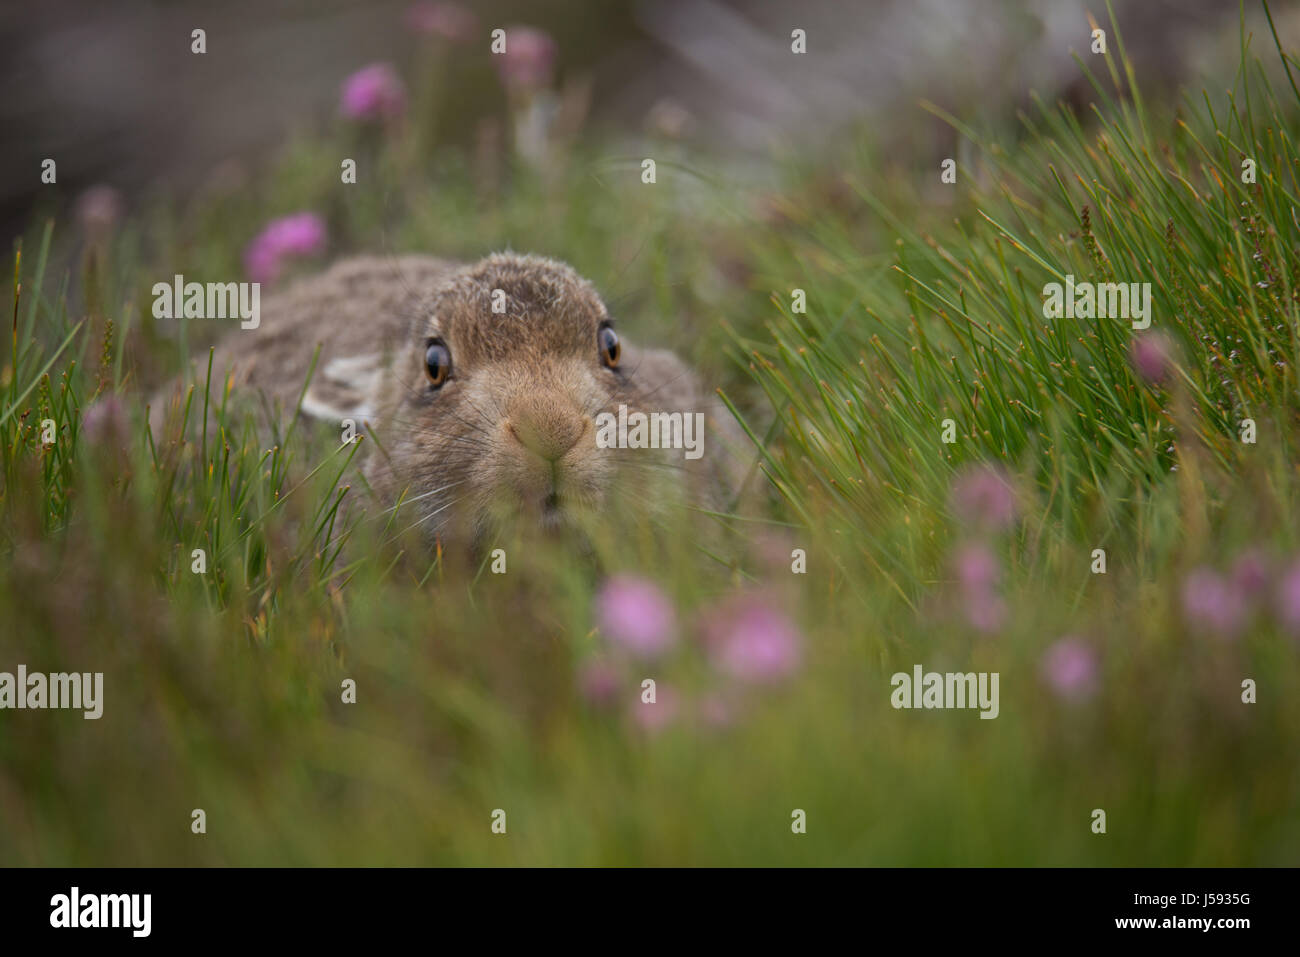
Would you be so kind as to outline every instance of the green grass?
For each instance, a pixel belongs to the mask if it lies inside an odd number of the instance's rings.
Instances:
[[[85,722],[77,712],[0,711],[0,864],[1289,864],[1300,848],[1298,645],[1264,607],[1235,640],[1202,631],[1181,612],[1183,576],[1258,548],[1279,568],[1296,556],[1300,252],[1297,66],[1251,40],[1227,96],[1193,95],[1180,105],[1142,102],[1113,31],[1111,55],[1078,63],[1093,75],[1097,110],[1082,117],[1042,103],[1017,132],[980,133],[951,117],[978,157],[935,204],[937,176],[871,141],[790,174],[777,196],[755,197],[710,168],[661,162],[655,187],[640,184],[639,161],[581,143],[547,176],[521,166],[488,189],[454,150],[417,163],[407,142],[374,143],[373,185],[339,186],[336,159],[359,144],[329,129],[294,144],[247,189],[144,210],[105,247],[73,245],[67,223],[37,224],[15,262],[13,339],[0,364],[0,669],[104,671],[104,718]],[[145,292],[160,276],[237,277],[241,248],[267,218],[306,207],[328,217],[332,251],[421,249],[470,258],[507,245],[566,258],[597,283],[632,335],[679,348],[718,383],[760,445],[768,500],[747,519],[682,514],[651,530],[618,513],[595,543],[597,563],[513,542],[506,576],[423,551],[363,490],[353,448],[300,424],[261,437],[210,380],[195,384],[186,434],[148,434],[144,405],[149,387],[204,352],[212,330],[153,320]],[[611,656],[592,614],[600,567],[650,576],[676,603],[684,641],[665,662],[621,670],[621,703],[611,711],[586,701],[580,671]],[[1013,476],[1018,522],[985,540],[1001,562],[1007,626],[987,636],[965,623],[951,561],[971,535],[949,503],[956,468],[993,459]],[[694,640],[698,617],[744,588],[785,610],[805,636],[800,673],[775,688],[744,688],[717,675]],[[1063,277],[1153,283],[1155,328],[1178,343],[1177,373],[1155,388],[1133,374],[1126,322],[1043,319],[1041,288]],[[929,670],[999,672],[1002,714],[892,709],[890,676],[919,662]],[[1099,658],[1098,693],[1081,703],[1060,699],[1041,678],[1043,652],[1063,634],[1081,637]],[[645,676],[676,693],[683,716],[656,734],[628,720]],[[736,713],[725,728],[701,720],[696,706],[721,693]],[[82,417],[108,396],[121,401],[121,432]],[[786,553],[806,548],[808,574],[791,575]],[[1107,574],[1089,574],[1092,549],[1107,549]],[[1259,424],[1255,445],[1237,440],[1244,417]],[[1241,158],[1257,160],[1258,182],[1241,183]],[[807,314],[791,314],[791,289],[807,291]],[[191,809],[206,810],[207,834],[190,833]],[[1242,679],[1258,682],[1258,704],[1241,703]],[[1093,808],[1107,810],[1107,834],[1090,832]],[[495,808],[508,812],[507,836],[489,830]],[[790,833],[794,808],[808,812],[807,834]],[[59,426],[54,445],[40,443],[45,418]],[[341,701],[343,680],[357,681],[356,704]],[[957,441],[940,441],[943,419],[955,420]],[[206,551],[206,573],[190,571],[196,548]]]

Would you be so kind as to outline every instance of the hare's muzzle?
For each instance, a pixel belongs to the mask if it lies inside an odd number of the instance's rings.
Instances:
[[[589,500],[595,490],[591,461],[595,451],[593,419],[559,391],[532,394],[510,405],[502,422],[504,451],[509,461],[509,490],[519,496],[526,510],[539,512],[545,524],[554,520],[561,508],[582,500]]]
[[[577,444],[591,426],[591,419],[575,412],[571,414],[559,414],[543,417],[528,414],[507,419],[506,428],[510,436],[530,454],[543,462],[553,465],[560,462]]]

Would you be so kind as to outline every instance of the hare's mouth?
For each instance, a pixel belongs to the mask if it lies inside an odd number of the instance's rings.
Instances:
[[[539,523],[543,529],[551,530],[559,528],[566,523],[566,516],[565,503],[558,491],[552,491],[542,499],[539,509]]]
[[[599,514],[598,507],[599,497],[595,490],[564,482],[548,483],[540,487],[505,489],[499,489],[483,510],[485,520],[502,529],[514,529],[522,532],[531,529],[549,536],[585,526]]]
[[[563,488],[552,490],[543,495],[528,512],[536,527],[548,534],[557,533],[566,533],[587,527],[599,514],[597,506],[598,498],[579,489]]]

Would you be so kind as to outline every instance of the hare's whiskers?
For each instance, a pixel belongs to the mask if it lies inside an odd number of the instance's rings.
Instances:
[[[461,480],[459,481],[450,483],[413,497],[403,499],[391,507],[383,510],[373,517],[377,519],[404,506],[418,501],[461,484],[468,480]]]

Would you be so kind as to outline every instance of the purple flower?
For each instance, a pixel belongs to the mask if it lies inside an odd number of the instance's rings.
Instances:
[[[474,13],[459,4],[444,2],[418,2],[411,5],[407,12],[406,21],[417,32],[458,42],[467,40],[477,28],[478,20]]]
[[[801,640],[798,631],[787,618],[756,595],[746,594],[733,598],[710,614],[705,625],[705,636],[716,664],[724,672],[745,682],[770,683],[789,677],[799,666]]]
[[[987,546],[980,544],[968,544],[961,547],[954,556],[954,569],[960,584],[967,593],[975,593],[989,591],[999,580],[1001,569],[997,558]]]
[[[1247,599],[1256,599],[1268,589],[1271,571],[1269,562],[1265,555],[1258,550],[1252,549],[1239,555],[1232,566],[1231,580],[1234,587]]]
[[[605,583],[596,598],[596,615],[599,629],[610,641],[637,657],[647,659],[657,657],[671,647],[675,640],[675,618],[672,605],[656,585],[644,579],[631,576],[615,576]]]
[[[1279,583],[1277,594],[1278,617],[1282,626],[1294,635],[1300,635],[1300,560],[1284,573]]]
[[[604,707],[612,703],[617,695],[620,683],[618,673],[607,663],[599,661],[592,661],[583,666],[578,674],[578,684],[582,696],[593,705]]]
[[[983,544],[971,543],[960,547],[955,554],[953,561],[954,569],[961,591],[962,610],[969,624],[979,632],[992,633],[1000,630],[1006,620],[1006,604],[994,589],[1001,575],[1000,563],[992,550]]]
[[[283,217],[270,222],[246,249],[244,259],[246,271],[255,282],[271,282],[279,276],[285,259],[312,255],[322,251],[326,241],[326,230],[323,221],[315,214],[304,212]]]
[[[105,185],[96,185],[85,190],[76,201],[76,217],[85,235],[94,242],[108,237],[122,216],[123,206],[121,195],[113,187]]]
[[[556,44],[550,36],[542,30],[525,26],[513,26],[505,30],[505,51],[497,57],[501,80],[508,90],[533,91],[549,86],[552,78],[557,51]]]
[[[1225,578],[1209,568],[1198,568],[1189,573],[1184,581],[1182,594],[1183,610],[1189,624],[1202,630],[1215,632],[1225,637],[1233,637],[1240,631],[1245,622],[1248,608],[1240,592]]]
[[[954,478],[951,489],[952,507],[958,518],[969,524],[989,529],[998,529],[1008,527],[1015,522],[1015,500],[1008,478],[1002,470],[994,466],[981,465],[966,468]]]
[[[1042,674],[1049,686],[1063,699],[1080,700],[1092,695],[1096,689],[1098,669],[1096,655],[1090,646],[1079,638],[1068,636],[1060,639],[1048,648],[1042,659]]]
[[[362,68],[347,78],[343,85],[340,106],[341,114],[347,118],[360,121],[393,120],[401,116],[405,108],[405,92],[401,81],[392,66],[386,63],[375,63]]]
[[[1172,357],[1173,351],[1169,338],[1160,331],[1134,336],[1130,343],[1130,361],[1138,375],[1148,383],[1154,385],[1162,383],[1170,377],[1173,367]]]
[[[966,618],[971,627],[985,634],[991,634],[1001,630],[1007,619],[1007,609],[1005,601],[990,589],[966,593],[963,606]]]
[[[639,694],[631,706],[632,718],[639,727],[648,732],[657,732],[669,726],[677,717],[680,709],[678,698],[674,691],[657,682],[654,702],[645,702]]]
[[[710,692],[700,699],[697,704],[697,713],[706,726],[713,728],[725,728],[733,724],[735,720],[735,710],[731,702],[721,695],[715,692]]]

